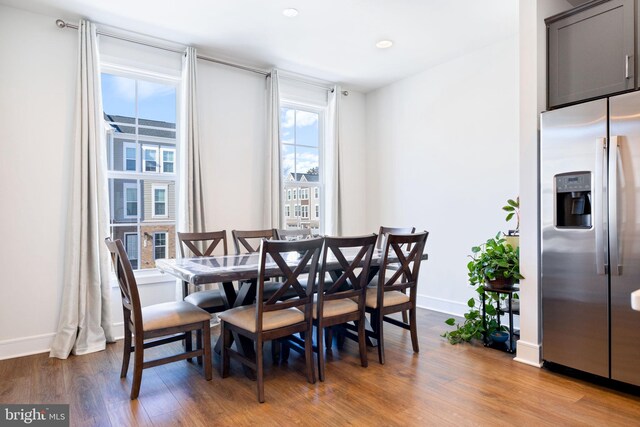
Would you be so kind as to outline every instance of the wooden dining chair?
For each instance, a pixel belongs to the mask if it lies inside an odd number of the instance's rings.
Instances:
[[[141,307],[137,285],[133,270],[121,240],[106,238],[105,242],[110,252],[121,292],[124,320],[124,339],[121,378],[126,378],[131,353],[134,352],[134,366],[132,387],[130,396],[132,400],[138,397],[140,389],[143,369],[194,357],[204,357],[204,375],[207,381],[212,379],[210,317],[209,313],[185,301],[170,302]],[[185,352],[148,361],[143,360],[145,349],[173,342],[183,340],[187,343]],[[191,334],[194,330],[203,332],[203,345],[191,350]]]
[[[299,276],[307,267],[311,277],[315,277],[319,256],[323,242],[323,238],[318,238],[291,242],[263,240],[260,247],[259,272],[256,303],[252,305],[233,308],[220,314],[222,347],[221,375],[224,379],[229,375],[230,357],[235,358],[256,371],[258,402],[264,402],[263,342],[290,336],[295,333],[304,333],[305,337],[304,349],[307,379],[309,383],[315,383],[312,342],[312,313],[313,297],[311,287],[303,288],[298,281]],[[255,360],[251,360],[230,348],[232,331],[255,341]],[[264,287],[268,277],[274,275],[285,277],[285,281],[279,284],[279,289],[270,297],[264,300]],[[297,297],[284,301],[279,300],[290,288],[295,290]],[[275,265],[267,264],[268,257]]]
[[[232,235],[236,252],[236,254],[247,253],[254,253],[259,251],[261,242],[264,240],[272,240],[277,238],[276,229],[264,229],[262,230],[232,230]],[[268,298],[276,292],[280,285],[277,281],[279,278],[271,277],[269,281],[265,283],[264,295]],[[281,297],[284,299],[296,297],[296,294],[292,288]]]
[[[312,237],[312,232],[310,228],[301,228],[297,229],[275,229],[276,240],[298,240],[310,238]]]
[[[429,233],[425,231],[420,233],[408,234],[391,234],[387,236],[380,263],[378,287],[368,287],[365,303],[365,310],[371,314],[371,323],[373,330],[366,332],[378,341],[378,354],[380,363],[384,365],[384,340],[383,327],[384,321],[411,331],[412,344],[414,352],[419,352],[416,319],[416,304],[418,279],[424,247]],[[409,322],[400,321],[388,316],[390,314],[404,311],[409,310]],[[402,249],[409,245],[412,248],[409,252]],[[392,264],[397,264],[392,269],[388,268]],[[390,261],[397,256],[397,261]],[[404,291],[409,290],[408,296]]]
[[[325,237],[325,241],[320,272],[322,278],[328,270],[327,265],[328,260],[339,263],[341,275],[335,279],[332,283],[326,284],[321,280],[318,284],[317,300],[313,307],[313,322],[316,327],[316,347],[318,355],[318,368],[320,382],[325,380],[324,329],[349,322],[355,322],[358,335],[358,340],[361,363],[363,367],[368,366],[365,330],[365,303],[369,270],[377,235],[373,234],[369,236],[357,237]],[[344,249],[357,250],[356,256],[349,262],[344,253]]]
[[[217,247],[222,244],[222,255],[228,255],[226,233],[226,229],[221,231],[209,232],[184,233],[178,232],[178,239],[180,243],[180,253],[183,258],[188,255],[196,257],[205,257],[212,256]],[[226,308],[222,292],[219,288],[193,292],[189,292],[189,283],[183,280],[183,296],[186,301],[211,313],[223,312]]]
[[[411,234],[415,232],[415,227],[392,227],[380,226],[379,230],[378,239],[376,242],[376,249],[381,250],[384,245],[386,237],[390,234]],[[406,310],[402,312],[402,316],[403,322],[408,323],[408,314]],[[377,274],[370,282],[370,286],[377,286],[378,280]],[[390,264],[387,269],[393,269],[399,267],[394,264]],[[411,250],[410,245],[407,245],[403,248],[406,250]]]
[[[261,241],[264,239],[271,240],[276,238],[276,233],[275,229],[264,229],[262,230],[232,230],[232,235],[236,254],[247,253],[254,253],[259,251]]]

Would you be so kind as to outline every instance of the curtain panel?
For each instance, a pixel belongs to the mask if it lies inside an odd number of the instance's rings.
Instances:
[[[267,174],[265,181],[265,226],[268,228],[283,228],[282,219],[282,188],[283,190],[281,167],[280,126],[280,94],[278,70],[273,69],[267,79],[267,127],[269,147],[268,151],[266,168]]]
[[[179,229],[184,232],[202,232],[206,231],[204,208],[204,195],[201,169],[197,103],[197,56],[196,49],[189,46],[183,59],[182,69],[181,116],[180,157],[181,161],[179,186],[180,184],[179,203],[181,215],[179,215]]]
[[[325,200],[326,207],[325,214],[325,232],[329,235],[334,236],[338,236],[342,235],[343,214],[342,209],[342,201],[343,193],[341,180],[343,179],[342,166],[342,160],[340,142],[340,107],[342,92],[341,86],[335,86],[329,94],[327,114],[327,134],[325,152],[325,181],[326,185]]]
[[[105,132],[102,106],[98,46],[95,24],[81,19],[78,28],[79,44],[75,131],[72,166],[73,170],[69,203],[65,248],[64,282],[62,303],[57,332],[52,344],[50,356],[65,359],[72,351],[76,356],[105,349],[107,341],[113,341],[110,301],[110,262],[104,239],[109,236],[109,211]]]

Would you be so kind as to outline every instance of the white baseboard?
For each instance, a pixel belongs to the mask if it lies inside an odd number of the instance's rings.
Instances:
[[[537,344],[526,342],[522,340],[517,340],[517,349],[516,356],[514,360],[521,363],[540,368],[542,367],[541,350],[541,346]]]
[[[438,298],[431,297],[423,295],[417,295],[417,306],[423,308],[456,316],[462,317],[468,310],[469,307],[464,303]]]
[[[28,337],[0,341],[0,360],[10,359],[20,357],[28,356],[41,353],[45,353],[50,351],[52,342],[56,334],[55,332]],[[119,322],[112,324],[115,336],[114,335],[115,340],[119,340],[123,339],[123,322]]]
[[[0,341],[0,360],[9,359],[19,357],[27,356],[40,353],[48,352],[51,348],[51,344],[55,335],[55,332],[33,336]]]

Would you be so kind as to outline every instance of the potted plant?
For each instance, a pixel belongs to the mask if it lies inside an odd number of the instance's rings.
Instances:
[[[467,264],[469,281],[469,285],[474,286],[475,290],[480,298],[485,293],[485,286],[496,288],[500,286],[512,286],[515,281],[523,278],[519,271],[519,250],[507,242],[500,231],[496,236],[489,239],[481,245],[472,247],[471,261]],[[486,329],[483,323],[482,314],[479,309],[479,302],[474,298],[469,299],[467,303],[469,311],[465,313],[463,323],[456,323],[456,318],[449,318],[444,322],[450,326],[455,326],[454,330],[445,332],[442,336],[448,339],[450,343],[454,344],[475,339],[482,339],[485,334],[489,336],[496,331],[507,330],[504,326],[498,326],[498,312],[496,308],[496,297],[503,301],[507,296],[503,294],[498,296],[494,293],[487,292],[485,296],[486,300],[485,308],[486,312]]]
[[[469,280],[471,285],[479,284],[488,286],[495,289],[503,289],[512,287],[515,281],[522,278],[519,272],[519,248],[514,248],[511,244],[506,241],[501,232],[494,237],[489,239],[482,245],[473,247],[471,256],[472,260],[467,264]]]
[[[519,196],[514,200],[509,198],[506,205],[502,207],[503,211],[507,212],[506,221],[508,222],[514,218],[516,219],[516,228],[514,229],[508,230],[507,236],[505,237],[506,241],[510,244],[516,249],[519,245],[519,226],[520,222],[519,201]]]

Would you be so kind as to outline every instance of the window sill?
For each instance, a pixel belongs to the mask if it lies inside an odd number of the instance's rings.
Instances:
[[[137,285],[148,285],[164,283],[173,283],[177,279],[170,275],[161,273],[158,269],[155,268],[151,269],[147,269],[133,272],[135,276]],[[110,283],[112,288],[118,288],[119,286],[115,275],[111,275]]]

